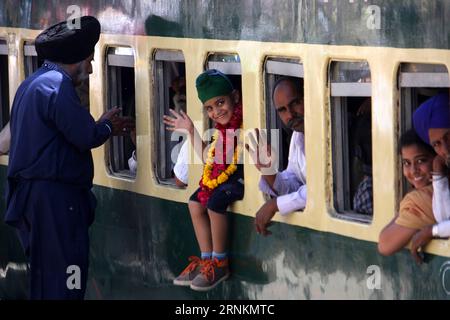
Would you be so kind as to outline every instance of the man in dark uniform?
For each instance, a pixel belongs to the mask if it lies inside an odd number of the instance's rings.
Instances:
[[[7,210],[5,216],[5,222],[17,228],[23,246],[30,262],[30,299],[83,299],[87,280],[89,247],[88,228],[93,221],[96,202],[91,190],[94,171],[91,149],[102,145],[111,135],[124,134],[134,126],[132,120],[117,116],[121,109],[115,108],[107,112],[96,122],[85,107],[81,105],[75,89],[92,71],[91,63],[100,33],[100,25],[97,19],[87,16],[81,18],[80,29],[70,29],[65,21],[52,26],[37,36],[35,43],[37,54],[46,61],[41,68],[24,81],[17,90],[11,113],[11,142],[8,171]]]

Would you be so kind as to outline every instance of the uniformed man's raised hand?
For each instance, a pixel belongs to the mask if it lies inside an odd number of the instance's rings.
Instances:
[[[98,121],[101,121],[106,119],[112,121],[112,118],[118,116],[122,110],[122,108],[117,107],[113,107],[113,108],[107,111],[100,117]]]
[[[112,135],[116,136],[125,135],[129,135],[131,131],[135,128],[135,120],[131,117],[124,117],[118,116],[123,109],[115,107],[106,112],[100,117],[99,121],[107,119],[111,121],[112,125]]]

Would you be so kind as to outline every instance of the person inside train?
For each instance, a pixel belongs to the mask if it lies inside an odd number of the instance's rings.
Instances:
[[[176,160],[173,170],[175,182],[176,186],[180,188],[185,188],[188,184],[188,173],[189,145],[188,141],[184,141],[181,147],[177,157]]]
[[[243,172],[243,165],[239,163],[241,152],[240,143],[235,143],[236,133],[239,133],[242,123],[242,107],[240,93],[236,90],[228,77],[218,70],[212,69],[204,72],[196,78],[196,87],[198,96],[208,117],[215,123],[215,133],[205,163],[202,176],[199,183],[200,186],[190,198],[188,204],[190,213],[201,254],[201,258],[193,256],[189,258],[190,263],[173,281],[175,285],[188,286],[195,291],[208,291],[230,276],[228,252],[227,251],[229,223],[227,213],[227,209],[230,204],[243,198],[244,193]],[[164,120],[168,130],[189,133],[190,139],[196,153],[203,159],[203,152],[205,145],[190,119],[182,109],[179,113],[171,109],[171,116],[165,115]]]
[[[189,144],[185,141],[184,141],[177,156],[175,164],[173,170],[175,182],[175,185],[180,188],[185,188],[188,184],[188,155],[189,149],[188,151]],[[128,159],[128,163],[131,173],[136,174],[137,170],[137,166],[138,164],[136,154],[136,150],[134,150],[131,157]],[[130,137],[132,142],[135,147],[136,145],[136,129],[134,128],[130,133]],[[1,132],[0,134],[0,147],[1,145]]]
[[[410,201],[405,204],[403,199],[400,208],[400,222],[396,221],[398,225],[402,223],[403,229],[391,224],[386,227],[380,235],[379,252],[385,255],[389,255],[399,250],[411,239],[411,246],[410,251],[417,263],[421,263],[423,258],[420,252],[433,238],[446,238],[450,236],[450,196],[448,184],[448,170],[450,143],[450,115],[448,93],[441,93],[427,100],[414,112],[413,119],[414,129],[422,145],[422,151],[425,155],[425,146],[434,152],[431,163],[428,157],[422,159],[422,163],[418,163],[410,180],[420,183],[425,180],[425,175],[420,172],[429,171],[427,180],[429,181],[427,187],[420,189],[421,198],[413,197],[420,194],[416,190],[406,195]],[[402,218],[402,209],[404,213]],[[401,142],[401,146],[405,144]]]
[[[173,172],[176,186],[183,188],[187,186],[188,182],[188,160],[189,144],[185,138],[183,142],[178,154],[175,164],[173,168]],[[186,81],[184,76],[178,76],[172,81],[171,86],[171,91],[173,94],[171,101],[173,102],[173,108],[176,112],[180,113],[181,111],[186,112]]]
[[[367,97],[359,107],[352,128],[352,154],[354,154],[353,161],[357,164],[356,168],[351,168],[358,172],[360,177],[360,181],[353,197],[353,210],[359,213],[370,215],[373,215],[373,190],[372,167],[372,150],[371,127],[371,99]]]
[[[186,111],[186,82],[185,77],[181,76],[179,76],[174,79],[171,84],[171,90],[173,94],[171,101],[173,101],[174,106],[174,110],[179,113],[180,111],[181,110]]]
[[[433,194],[432,205],[434,217],[437,223],[424,228],[414,237],[411,250],[417,260],[417,251],[428,243],[433,237],[438,238],[446,238],[450,237],[450,195],[448,178],[449,174],[448,168],[450,164],[450,121],[449,98],[448,92],[444,92],[436,95],[425,101],[414,113],[413,118],[414,128],[422,140],[432,146],[437,154],[433,162],[432,182],[433,188]]]
[[[4,155],[8,155],[10,146],[11,138],[10,123],[8,122],[0,132],[0,156]]]
[[[188,149],[189,145],[185,140],[180,149],[173,168],[173,174],[175,181],[175,185],[180,188],[185,188],[188,184]],[[175,78],[172,82],[170,89],[171,102],[173,103],[172,108],[177,112],[186,111],[186,97],[185,78],[180,76]],[[137,159],[136,150],[133,150],[131,155],[128,160],[128,165],[131,173],[136,175],[138,162]],[[131,140],[134,146],[136,146],[136,132],[134,128],[130,133]]]
[[[9,154],[10,145],[11,141],[10,122],[7,123],[0,132],[0,156]],[[77,94],[80,99],[80,104],[85,107],[89,110],[89,79],[84,79],[79,86],[75,88]]]
[[[418,232],[436,222],[433,215],[432,206],[432,199],[433,189],[431,183],[433,160],[436,154],[431,146],[422,141],[413,129],[410,129],[401,136],[399,142],[399,150],[402,161],[403,175],[414,189],[405,195],[400,204],[399,211],[388,225],[384,227],[379,236],[378,250],[380,254],[387,256],[391,255],[399,251],[407,245]]]
[[[246,148],[252,157],[256,167],[261,173],[259,185],[260,190],[273,197],[257,211],[255,219],[255,226],[257,233],[266,236],[272,233],[267,229],[273,217],[277,211],[282,215],[287,215],[297,210],[303,210],[306,205],[307,196],[306,179],[306,163],[304,137],[304,102],[303,79],[292,77],[282,77],[275,83],[272,95],[275,107],[280,118],[285,125],[294,131],[291,138],[288,164],[286,170],[279,172],[273,171],[276,164],[275,157],[277,156],[273,154],[272,147],[267,145],[267,141],[257,129],[253,133],[249,135],[250,144],[246,144]],[[267,151],[267,160],[259,156]]]

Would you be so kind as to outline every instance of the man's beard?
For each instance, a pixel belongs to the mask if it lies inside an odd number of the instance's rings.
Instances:
[[[447,168],[450,168],[450,156],[449,156],[445,158],[445,161]]]
[[[298,131],[303,132],[304,124],[304,117],[300,115],[294,116],[296,117],[291,118],[287,124],[287,127],[295,131]]]
[[[74,77],[73,81],[75,86],[79,86],[85,81],[89,79],[89,73],[86,73],[83,69],[83,62],[81,62],[78,66],[76,74]]]

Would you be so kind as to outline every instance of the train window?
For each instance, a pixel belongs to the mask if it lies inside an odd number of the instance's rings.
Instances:
[[[36,49],[35,51],[35,46],[30,42],[25,42],[24,45],[24,68],[25,78],[26,78],[36,71],[42,64],[44,62],[40,59],[38,59]]]
[[[179,113],[181,109],[186,113],[186,97],[185,60],[182,52],[178,51],[156,50],[153,56],[154,62],[154,104],[154,126],[156,141],[154,148],[155,160],[153,165],[157,179],[160,184],[175,185],[174,172],[174,168],[182,143],[187,143],[187,136],[167,131],[163,123],[163,115],[170,115],[169,109],[173,109]]]
[[[239,55],[235,54],[221,54],[215,53],[208,55],[207,63],[204,69],[216,69],[227,75],[230,80],[235,88],[241,92],[241,86],[242,88],[241,79],[241,64]]]
[[[368,62],[344,62],[334,61],[330,63],[331,101],[332,153],[334,204],[338,217],[365,223],[371,222],[373,212],[372,171],[371,109],[371,76]]]
[[[235,54],[219,53],[212,53],[208,55],[207,62],[205,66],[205,70],[212,69],[216,69],[227,75],[232,83],[234,88],[240,92],[242,98],[241,68],[241,64],[239,55]],[[211,128],[213,127],[212,121],[208,118],[208,127]]]
[[[122,107],[121,115],[135,118],[135,85],[134,62],[134,54],[132,48],[126,47],[111,47],[107,49],[106,61],[107,101],[106,107],[109,109],[116,106]],[[136,174],[135,170],[136,166],[129,167],[129,159],[136,159],[136,147],[131,136],[114,136],[109,140],[106,159],[107,165],[111,174],[119,177],[130,178],[134,178]]]
[[[233,88],[239,92],[241,96],[241,104],[242,102],[242,74],[241,63],[240,58],[238,54],[230,53],[211,53],[208,54],[204,69],[207,70],[214,69],[218,70],[227,76],[233,86]],[[213,123],[208,117],[208,127],[213,129]],[[207,118],[206,111],[204,116]],[[234,133],[237,134],[238,130]]]
[[[8,54],[8,48],[6,40],[0,39],[0,105],[1,109],[0,116],[0,124],[2,128],[8,123],[10,114],[9,107],[9,89]]]
[[[412,115],[417,107],[426,100],[442,91],[447,91],[450,86],[449,74],[445,65],[437,64],[403,63],[399,66],[398,77],[398,83],[400,91],[400,97],[399,136],[412,127]],[[403,197],[409,190],[409,184],[404,177],[400,186]],[[399,159],[399,169],[402,177],[401,162]]]
[[[401,108],[400,127],[402,133],[412,127],[412,115],[415,109],[423,102],[427,99],[443,90],[447,90],[450,85],[448,71],[445,65],[409,63],[402,63],[400,66],[398,76],[398,81],[400,89]]]
[[[287,167],[290,141],[292,134],[292,130],[285,126],[277,114],[273,101],[272,93],[273,93],[275,83],[281,78],[288,77],[303,84],[304,71],[301,63],[299,59],[281,58],[266,58],[264,69],[265,71],[265,114],[268,143],[273,144],[271,143],[277,144],[279,152],[278,153],[278,169],[283,170]],[[273,143],[272,139],[277,139],[277,141]]]

